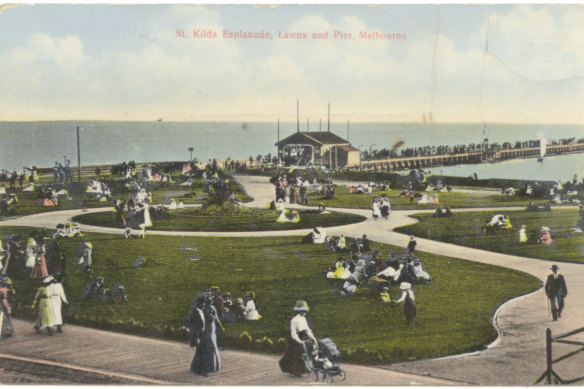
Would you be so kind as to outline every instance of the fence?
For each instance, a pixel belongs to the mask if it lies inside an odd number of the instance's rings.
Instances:
[[[533,384],[536,384],[545,379],[545,384],[571,384],[584,380],[584,376],[567,380],[560,377],[553,369],[553,364],[563,361],[584,351],[584,342],[568,340],[565,338],[584,332],[584,327],[553,338],[549,327],[546,331],[546,370],[535,380]],[[560,343],[577,346],[582,346],[577,349],[555,358],[552,357],[552,343]]]

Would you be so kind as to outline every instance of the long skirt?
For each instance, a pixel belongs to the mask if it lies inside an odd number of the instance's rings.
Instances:
[[[48,274],[45,257],[44,255],[41,255],[40,258],[37,258],[31,274],[31,278],[35,278],[42,279],[48,277],[49,274]]]
[[[0,337],[4,338],[12,336],[14,331],[9,314],[5,313],[1,308],[0,310]]]
[[[36,316],[35,326],[41,328],[51,327],[50,308],[50,302],[49,298],[40,298],[37,309]]]
[[[216,334],[211,334],[201,338],[201,343],[196,348],[195,354],[192,361],[190,369],[195,373],[202,375],[219,371],[220,367],[220,357],[217,342]]]
[[[279,364],[282,372],[297,375],[302,374],[308,372],[304,361],[302,356],[304,351],[302,345],[296,341],[290,340],[284,356],[279,360]]]

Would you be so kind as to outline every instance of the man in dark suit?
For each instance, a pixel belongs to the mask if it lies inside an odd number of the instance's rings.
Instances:
[[[551,269],[553,273],[549,275],[546,282],[545,289],[546,294],[550,301],[553,321],[557,321],[558,317],[561,318],[561,314],[564,306],[564,298],[568,295],[566,284],[563,275],[557,273],[558,269],[559,269],[557,265],[552,265]]]
[[[410,238],[410,240],[407,246],[407,251],[408,249],[409,254],[413,254],[414,251],[417,244],[413,235]]]

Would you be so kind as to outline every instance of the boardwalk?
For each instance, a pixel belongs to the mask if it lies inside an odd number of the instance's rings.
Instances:
[[[160,384],[165,383],[186,383],[206,385],[244,384],[249,385],[297,385],[310,383],[307,377],[291,377],[282,375],[277,366],[278,356],[228,350],[222,353],[223,367],[220,374],[209,377],[198,377],[187,371],[193,353],[186,344],[142,338],[68,325],[65,334],[51,337],[34,335],[30,323],[16,320],[17,336],[2,342],[0,361],[4,367],[12,356],[37,359],[41,361],[12,361],[12,371],[44,361],[57,362],[78,373],[69,379],[78,378],[80,382]],[[582,326],[584,322],[584,299],[577,298],[584,292],[584,286],[580,281],[584,276],[584,265],[560,263],[561,271],[566,277],[570,293],[564,315],[560,321],[552,323],[547,315],[547,306],[543,290],[512,300],[500,307],[493,320],[501,335],[486,351],[460,356],[375,367],[366,367],[343,364],[348,377],[344,384],[355,385],[444,385],[448,384],[513,385],[528,385],[545,369],[545,352],[544,331],[549,327],[556,333],[562,333]],[[482,251],[417,238],[419,250],[512,268],[531,274],[542,280],[548,275],[551,262]],[[408,237],[391,231],[397,226],[414,222],[409,216],[413,211],[393,211],[389,221],[367,219],[354,225],[328,228],[329,233],[356,237],[366,233],[371,240],[403,246]],[[0,225],[51,226],[68,220],[80,211],[75,210],[47,213],[1,221]],[[264,177],[239,176],[239,180],[254,199],[250,206],[264,207],[273,197],[273,188]],[[561,376],[574,377],[580,375],[584,355],[558,369]],[[211,233],[215,236],[258,236],[292,234],[289,232],[242,232],[238,233]],[[115,229],[83,226],[82,230],[98,232],[121,232]],[[149,234],[172,234],[200,236],[208,233],[175,233],[154,231]],[[370,216],[369,210],[344,210],[350,212]],[[296,231],[292,233],[302,235],[307,231]]]

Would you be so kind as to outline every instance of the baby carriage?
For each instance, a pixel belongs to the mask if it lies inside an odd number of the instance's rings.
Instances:
[[[310,378],[312,378],[315,382],[321,380],[326,383],[333,383],[333,377],[340,376],[340,380],[343,381],[346,379],[346,372],[340,368],[340,353],[335,343],[329,338],[323,338],[318,340],[318,348],[315,348],[312,341],[303,342],[303,357],[306,367],[309,371]]]

